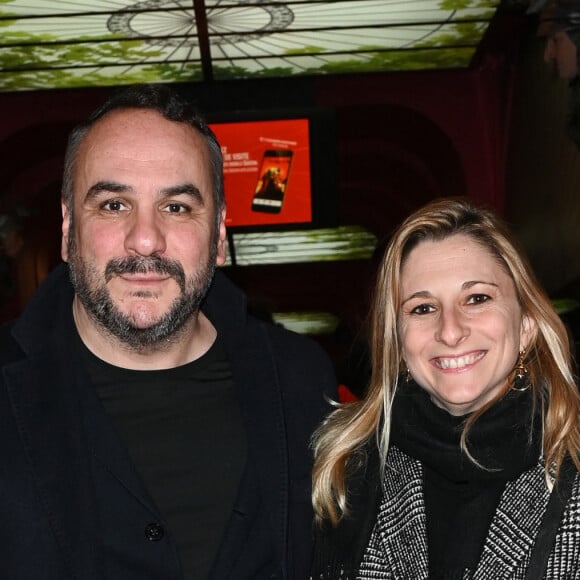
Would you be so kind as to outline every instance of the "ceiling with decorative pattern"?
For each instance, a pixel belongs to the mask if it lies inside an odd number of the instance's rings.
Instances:
[[[223,80],[258,78],[285,78],[301,75],[318,75],[468,67],[500,0],[123,0],[0,0],[0,91],[120,85],[136,82],[207,82]]]

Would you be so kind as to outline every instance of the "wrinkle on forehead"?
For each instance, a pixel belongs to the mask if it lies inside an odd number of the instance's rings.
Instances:
[[[138,182],[150,184],[150,176],[160,180],[155,191],[160,192],[188,193],[208,203],[213,199],[211,164],[209,149],[204,137],[188,124],[168,120],[155,111],[138,109],[112,111],[97,122],[88,132],[79,148],[75,180],[78,186],[81,180],[86,183],[80,189],[86,192],[104,182],[116,183],[123,187],[137,187]]]

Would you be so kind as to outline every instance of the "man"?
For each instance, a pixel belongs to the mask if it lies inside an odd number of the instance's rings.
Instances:
[[[568,33],[563,30],[558,30],[546,37],[546,44],[544,54],[544,60],[548,63],[553,65],[560,78],[567,80],[573,80],[578,74],[578,63],[577,48]]]
[[[132,87],[117,95],[71,133],[65,163],[62,209],[62,256],[65,262],[48,277],[18,321],[0,338],[0,515],[1,576],[13,580],[142,580],[306,578],[308,574],[310,554],[310,435],[326,411],[324,393],[336,398],[334,373],[328,358],[310,341],[246,315],[244,296],[216,269],[227,257],[221,150],[212,132],[188,103],[159,85]]]
[[[538,34],[546,39],[544,55],[544,60],[553,66],[560,78],[571,81],[578,75],[578,45],[580,41],[580,0],[549,0],[542,9],[540,16],[540,24],[538,30]]]
[[[570,102],[567,123],[567,135],[580,148],[580,82],[578,77],[579,67],[578,47],[580,46],[580,0],[537,0],[531,4],[529,12],[536,12],[540,10],[538,35],[545,38],[544,60],[553,67],[559,78],[568,81],[570,90]]]

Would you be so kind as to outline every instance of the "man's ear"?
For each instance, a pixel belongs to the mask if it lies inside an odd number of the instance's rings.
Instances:
[[[219,266],[223,265],[225,263],[227,256],[227,235],[225,222],[226,216],[226,209],[224,205],[220,213],[220,219],[218,227],[218,238],[216,260],[216,265]]]
[[[64,262],[68,262],[68,246],[70,231],[70,221],[71,217],[69,211],[68,206],[65,200],[61,199],[62,227],[61,250],[61,256]]]

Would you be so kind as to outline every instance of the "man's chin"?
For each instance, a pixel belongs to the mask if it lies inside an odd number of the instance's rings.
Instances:
[[[138,330],[145,330],[153,327],[162,321],[166,316],[170,315],[170,308],[162,309],[158,305],[148,304],[140,304],[129,309],[122,309],[117,306],[117,311],[119,316],[126,321],[128,325]]]
[[[131,316],[121,318],[126,322],[123,326],[125,326],[129,332],[133,331],[136,333],[145,333],[153,331],[160,325],[164,323],[164,319],[162,316],[151,318],[143,319],[139,317],[135,318]]]
[[[177,301],[165,308],[146,308],[141,305],[139,308],[111,309],[106,317],[100,319],[101,325],[120,341],[129,347],[140,350],[160,347],[174,341],[177,337],[181,335],[195,311],[193,307],[196,301],[189,299]]]
[[[110,320],[103,325],[116,339],[129,348],[140,351],[145,351],[158,348],[171,342],[172,337],[179,335],[183,328],[183,320],[177,323],[172,320],[168,321],[166,318],[142,320],[142,319],[135,320],[128,317],[117,317],[114,321]]]

